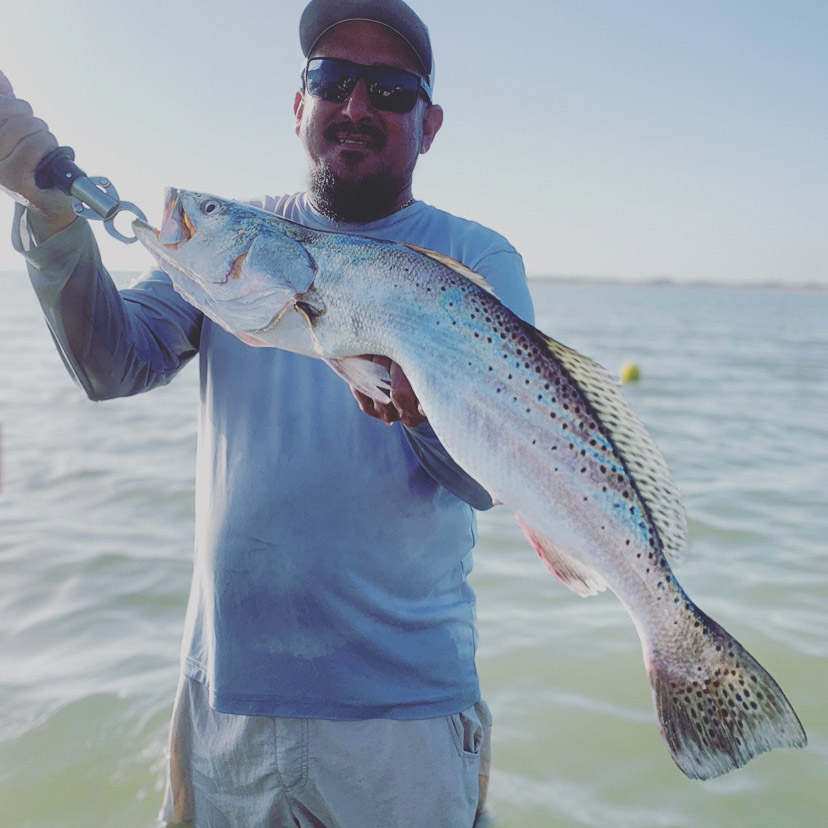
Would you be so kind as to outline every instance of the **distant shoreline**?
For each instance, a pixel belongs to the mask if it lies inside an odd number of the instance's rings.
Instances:
[[[665,277],[645,278],[558,274],[546,275],[530,274],[528,278],[530,282],[551,282],[595,286],[656,287],[673,288],[693,288],[777,291],[820,293],[828,292],[828,283],[810,282],[718,282],[702,280],[694,281],[673,279]]]
[[[700,288],[730,290],[747,290],[780,291],[803,293],[828,293],[828,283],[810,282],[717,282],[701,280],[695,281],[674,279],[669,277],[640,278],[587,275],[555,274],[529,274],[528,278],[530,282],[549,282],[595,286],[658,287],[669,288]],[[113,278],[118,286],[123,286],[139,276],[144,271],[112,271]],[[0,270],[0,277],[26,276],[24,270]]]

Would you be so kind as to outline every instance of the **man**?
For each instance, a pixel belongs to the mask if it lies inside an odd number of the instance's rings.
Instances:
[[[197,823],[198,827],[321,826],[328,828],[470,828],[482,807],[488,770],[489,710],[481,700],[475,665],[474,596],[467,582],[475,533],[473,509],[492,506],[488,494],[456,466],[437,442],[401,370],[382,357],[393,379],[392,403],[384,407],[356,394],[363,416],[345,384],[319,361],[270,349],[249,349],[176,296],[165,273],[152,270],[132,289],[118,293],[101,263],[90,230],[58,192],[37,190],[32,170],[57,142],[3,78],[0,103],[0,184],[18,200],[13,234],[66,365],[92,400],[127,395],[167,383],[188,359],[199,353],[202,403],[197,455],[195,565],[182,649],[182,675],[173,713],[169,785],[162,820]],[[412,176],[418,156],[429,149],[442,123],[442,110],[432,103],[433,62],[428,30],[401,0],[312,0],[301,17],[299,38],[307,60],[295,102],[296,128],[310,162],[309,192],[261,201],[261,207],[309,226],[415,243],[450,255],[486,276],[504,301],[526,319],[532,315],[521,258],[501,236],[413,199]]]

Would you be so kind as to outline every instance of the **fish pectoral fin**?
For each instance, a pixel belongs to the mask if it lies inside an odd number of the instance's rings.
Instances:
[[[325,360],[326,364],[339,376],[343,379],[354,389],[383,405],[390,403],[391,379],[387,369],[382,365],[364,357],[356,356]]]
[[[563,551],[523,522],[519,516],[515,515],[521,529],[534,548],[544,564],[566,587],[576,594],[582,597],[587,597],[595,595],[607,589],[608,585],[602,576],[592,567],[580,561],[570,554]]]

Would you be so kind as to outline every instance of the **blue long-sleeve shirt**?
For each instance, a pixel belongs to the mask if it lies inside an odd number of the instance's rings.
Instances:
[[[107,275],[85,222],[80,221],[26,253],[31,278],[55,339],[69,369],[93,400],[128,395],[168,382],[189,358],[199,354],[201,399],[196,474],[195,562],[182,649],[184,673],[208,686],[213,707],[231,713],[346,719],[381,717],[416,718],[444,715],[467,708],[480,697],[474,658],[476,645],[474,594],[467,582],[476,530],[473,508],[490,505],[486,494],[451,462],[426,423],[415,429],[389,426],[360,412],[347,386],[321,361],[272,349],[252,349],[209,321],[176,294],[164,273],[152,270],[132,289],[118,292]],[[520,257],[501,235],[421,203],[369,225],[337,225],[337,230],[414,243],[452,256],[486,277],[504,302],[529,321],[533,313]],[[314,228],[330,229],[334,226],[311,207],[305,195],[263,200],[264,208]]]

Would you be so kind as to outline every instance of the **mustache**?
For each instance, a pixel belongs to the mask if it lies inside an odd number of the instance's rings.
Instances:
[[[335,142],[343,137],[348,136],[363,137],[368,139],[379,149],[385,146],[387,139],[384,133],[378,128],[370,124],[355,124],[348,122],[342,122],[329,125],[325,130],[323,134],[325,139],[331,142]]]

